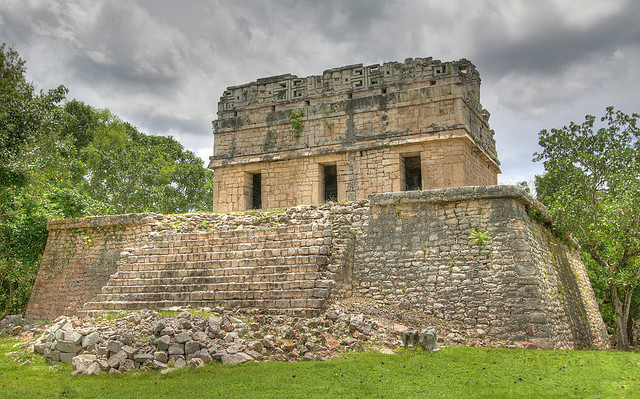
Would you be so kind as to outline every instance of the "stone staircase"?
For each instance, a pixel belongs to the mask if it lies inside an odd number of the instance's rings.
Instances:
[[[126,249],[121,254],[116,273],[112,275],[94,302],[84,303],[83,313],[87,314],[139,309],[159,309],[174,306],[188,306],[194,308],[204,306],[217,306],[265,309],[271,312],[307,315],[316,313],[324,307],[335,281],[324,279],[322,271],[328,262],[332,239],[331,231],[322,226],[308,224],[282,227],[190,233],[159,233],[151,236],[146,245],[140,248]]]

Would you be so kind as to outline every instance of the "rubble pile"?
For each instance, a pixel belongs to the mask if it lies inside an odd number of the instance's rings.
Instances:
[[[310,318],[300,318],[283,315],[254,314],[247,318],[242,319],[230,311],[219,308],[212,311],[206,308],[194,313],[183,311],[174,316],[147,310],[134,312],[120,318],[110,319],[70,317],[61,317],[44,331],[43,335],[32,344],[34,352],[42,354],[49,363],[61,362],[73,364],[73,375],[107,372],[113,374],[138,370],[160,369],[165,372],[185,367],[197,368],[213,361],[219,361],[225,364],[235,364],[250,361],[290,361],[327,360],[346,352],[376,349],[388,353],[402,345],[402,331],[380,326],[377,322],[361,314],[352,314],[335,304],[321,316]]]

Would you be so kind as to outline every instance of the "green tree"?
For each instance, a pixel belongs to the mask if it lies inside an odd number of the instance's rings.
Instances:
[[[85,190],[91,198],[104,204],[106,209],[103,213],[127,213],[142,212],[180,213],[209,210],[212,196],[212,172],[204,168],[201,160],[171,137],[145,135],[128,123],[124,122],[107,110],[92,109],[93,116],[87,117],[86,106],[76,105],[72,111],[73,120],[90,120],[88,131],[80,137],[91,137],[91,141],[78,151],[83,166],[82,177]],[[76,110],[81,110],[80,118],[75,114]],[[73,132],[73,138],[79,137]]]
[[[67,179],[68,171],[62,167],[64,157],[72,148],[71,143],[58,135],[66,117],[59,104],[63,101],[67,91],[63,85],[47,92],[37,92],[32,84],[25,78],[25,63],[14,49],[7,49],[3,43],[0,47],[0,288],[0,304],[4,313],[21,309],[26,303],[42,251],[46,242],[46,224],[48,219],[56,216],[47,199],[52,187]]]
[[[600,285],[606,284],[615,315],[616,331],[616,345],[619,350],[629,350],[629,336],[627,328],[633,301],[633,293],[640,280],[640,131],[637,125],[638,114],[628,115],[609,106],[597,125],[595,116],[588,115],[582,124],[571,123],[561,129],[543,130],[539,133],[539,141],[542,151],[534,154],[534,161],[544,161],[545,174],[536,178],[536,188],[539,199],[547,206],[556,218],[556,223],[559,228],[571,233],[579,242],[586,256],[585,263],[591,266],[592,279]]]
[[[14,50],[0,44],[0,313],[20,313],[27,303],[47,238],[46,224],[50,220],[93,215],[139,212],[175,213],[209,209],[212,196],[212,173],[203,167],[202,161],[172,138],[145,135],[107,110],[99,110],[74,99],[63,104],[67,91],[63,86],[44,92],[38,92],[25,76],[25,63]]]

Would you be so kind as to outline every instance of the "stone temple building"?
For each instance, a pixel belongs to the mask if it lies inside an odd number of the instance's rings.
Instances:
[[[223,212],[251,209],[282,209],[282,213],[252,212],[170,215],[142,214],[93,217],[48,222],[48,240],[26,314],[29,319],[53,319],[63,314],[97,314],[142,309],[161,309],[172,306],[241,308],[264,312],[311,316],[323,312],[333,301],[345,299],[373,301],[391,314],[400,308],[453,323],[454,328],[529,348],[609,348],[608,337],[588,275],[575,244],[556,234],[546,210],[519,186],[495,186],[499,168],[489,116],[479,103],[480,77],[470,61],[443,62],[420,58],[369,66],[356,65],[328,70],[323,75],[300,78],[286,74],[227,89],[219,104],[218,119],[214,122],[215,148],[209,167],[215,170],[214,211]]]
[[[229,87],[221,98],[218,107],[218,119],[214,121],[214,154],[208,167],[214,170],[214,211],[223,212],[253,209],[285,208],[302,204],[316,204],[328,201],[351,201],[367,199],[370,194],[379,193],[496,184],[500,172],[493,135],[488,123],[489,114],[480,104],[480,77],[473,64],[467,60],[443,62],[429,58],[410,58],[403,62],[388,62],[381,65],[351,65],[327,70],[322,75],[303,78],[288,74],[265,78],[243,85]]]

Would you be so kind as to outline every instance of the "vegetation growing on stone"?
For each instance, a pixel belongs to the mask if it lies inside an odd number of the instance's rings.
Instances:
[[[491,237],[486,230],[481,230],[477,229],[472,231],[469,235],[469,239],[473,244],[481,246],[486,245],[491,239]],[[480,213],[481,208],[479,208],[479,212],[477,213]]]
[[[295,138],[300,138],[303,130],[303,124],[302,119],[305,115],[304,109],[299,110],[291,110],[290,117],[291,124]]]

